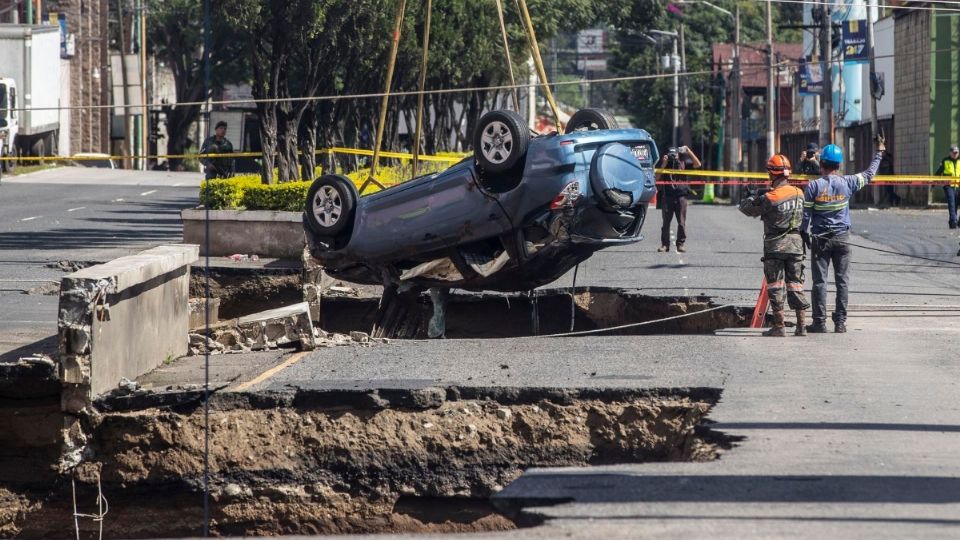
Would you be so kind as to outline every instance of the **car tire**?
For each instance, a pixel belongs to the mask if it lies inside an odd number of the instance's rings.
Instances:
[[[356,203],[356,188],[349,179],[343,176],[328,174],[315,180],[308,191],[305,207],[305,220],[312,231],[318,235],[326,237],[334,237],[343,231],[352,224],[354,211]]]
[[[480,118],[474,136],[474,153],[477,163],[484,172],[498,174],[512,170],[522,164],[526,155],[530,137],[526,123],[517,112],[506,110],[495,110],[487,113]]]
[[[579,110],[571,117],[565,128],[565,134],[586,130],[589,131],[607,129],[615,129],[619,128],[618,121],[609,113],[600,109],[587,108]]]

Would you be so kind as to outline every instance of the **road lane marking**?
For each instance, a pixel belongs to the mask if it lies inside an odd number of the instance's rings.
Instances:
[[[31,216],[33,217],[29,217],[19,220],[22,222],[24,222],[34,220],[39,218],[43,216]]]
[[[253,379],[237,386],[231,389],[231,391],[244,391],[268,379],[292,365],[298,362],[303,358],[308,355],[310,351],[294,353],[291,357],[282,363],[269,369]]]
[[[66,211],[71,212],[76,211],[84,209],[86,209],[86,207],[79,207],[75,208],[69,209]]]
[[[182,183],[178,182],[179,183],[174,183],[172,187],[178,187],[182,185]]]
[[[111,201],[112,202],[123,202],[124,200],[123,198],[119,198]]]
[[[140,192],[140,196],[146,196],[157,192],[157,190],[152,190],[141,193]]]

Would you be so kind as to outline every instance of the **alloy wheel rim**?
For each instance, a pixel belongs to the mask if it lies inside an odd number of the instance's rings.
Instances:
[[[334,187],[328,185],[320,188],[315,195],[313,203],[313,213],[319,223],[324,227],[330,227],[336,224],[339,220],[342,214],[342,200],[340,195]]]
[[[493,121],[485,127],[481,137],[481,151],[485,159],[494,164],[498,164],[502,163],[508,159],[512,153],[513,149],[513,140],[512,135],[508,127],[502,121]]]

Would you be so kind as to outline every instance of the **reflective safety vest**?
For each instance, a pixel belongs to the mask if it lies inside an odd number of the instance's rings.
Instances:
[[[960,188],[960,166],[958,166],[958,161],[955,161],[948,158],[945,158],[942,163],[943,171],[942,175],[951,177],[951,186],[955,188]]]

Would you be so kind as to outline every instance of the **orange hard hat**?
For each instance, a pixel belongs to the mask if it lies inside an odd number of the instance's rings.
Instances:
[[[781,154],[776,154],[769,158],[767,165],[768,172],[775,175],[789,177],[791,172],[791,164],[788,158]]]

